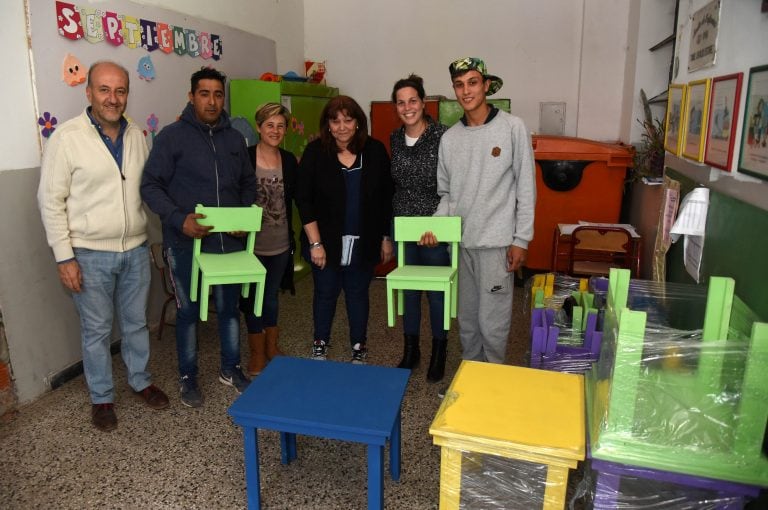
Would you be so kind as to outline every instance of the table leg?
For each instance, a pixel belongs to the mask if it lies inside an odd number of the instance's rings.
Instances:
[[[296,445],[296,434],[294,433],[280,432],[281,450],[281,462],[284,464],[288,464],[297,458]]]
[[[552,510],[564,508],[569,468],[565,467],[549,465],[547,470],[547,474],[545,488],[543,510]]]
[[[458,510],[460,505],[461,483],[462,457],[462,452],[446,446],[441,446],[441,453],[440,492],[439,506],[440,510]]]
[[[260,483],[258,441],[257,429],[250,427],[243,427],[245,460],[245,475],[248,506],[249,510],[260,510]]]
[[[399,410],[390,437],[390,472],[392,480],[399,481],[401,470],[401,413]]]
[[[383,485],[383,455],[384,445],[369,444],[367,447],[368,467],[368,510],[380,510],[384,508]]]

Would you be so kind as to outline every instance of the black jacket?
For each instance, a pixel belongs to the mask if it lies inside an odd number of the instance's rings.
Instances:
[[[317,220],[321,238],[326,252],[327,263],[334,268],[340,265],[343,232],[346,208],[346,196],[345,181],[336,154],[324,151],[319,139],[308,144],[301,159],[297,184],[296,201],[303,226]],[[360,194],[361,198],[360,239],[358,243],[362,250],[363,261],[376,265],[380,260],[382,236],[389,234],[392,217],[392,202],[393,186],[390,169],[390,161],[384,145],[379,141],[369,137],[362,151],[363,164]],[[302,241],[307,249],[307,236],[302,233]]]

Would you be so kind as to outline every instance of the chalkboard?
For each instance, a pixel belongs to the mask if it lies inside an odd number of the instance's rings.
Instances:
[[[129,1],[79,2],[62,2],[47,0],[29,0],[31,42],[40,131],[43,143],[56,126],[81,113],[86,105],[85,83],[70,85],[63,79],[76,83],[78,74],[69,72],[70,68],[78,67],[82,71],[98,60],[113,60],[124,66],[130,73],[130,91],[126,115],[145,131],[150,148],[154,134],[166,125],[176,120],[188,101],[191,74],[205,66],[211,66],[223,72],[230,78],[257,78],[265,72],[276,72],[275,41],[219,24],[186,16],[169,10],[140,5]],[[141,45],[158,48],[150,51]]]
[[[764,321],[768,321],[768,234],[768,212],[755,206],[710,189],[710,203],[708,208],[706,230],[701,272],[703,284],[708,282],[710,276],[723,276],[735,278],[735,293]],[[683,239],[670,247],[667,257],[667,280],[677,282],[694,282],[684,269]],[[669,177],[681,183],[681,196],[687,194],[696,185],[693,181],[682,174],[669,168],[665,171]]]

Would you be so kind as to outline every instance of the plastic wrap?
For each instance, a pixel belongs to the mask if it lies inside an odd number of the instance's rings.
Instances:
[[[723,510],[744,508],[745,504],[758,496],[759,488],[734,483],[628,466],[600,461],[593,461],[586,466],[580,486],[585,488],[586,494],[581,496],[579,500],[583,506],[597,510],[641,510],[645,509],[662,510]]]
[[[530,367],[577,374],[584,373],[598,357],[600,350],[602,319],[601,311],[604,306],[607,282],[598,282],[597,292],[593,292],[592,283],[585,279],[550,273],[545,275],[537,275],[527,283],[531,291],[525,294],[531,298],[531,343],[528,357]]]
[[[579,278],[557,273],[543,273],[535,275],[527,280],[525,284],[525,306],[522,310],[527,310],[536,306],[543,306],[549,308],[558,309],[562,308],[563,301],[574,291],[584,290],[588,290],[588,279],[584,278]]]
[[[595,459],[755,486],[768,486],[768,460],[762,451],[768,408],[768,324],[762,323],[733,292],[734,281],[726,278],[713,278],[706,290],[700,286],[631,281],[614,272],[609,293],[599,360],[586,376],[588,426],[591,455]]]
[[[548,465],[534,463],[487,454],[483,454],[467,451],[457,451],[457,455],[461,455],[460,474],[457,470],[447,475],[460,477],[460,490],[450,489],[451,493],[443,496],[453,500],[458,499],[458,508],[465,510],[529,510],[544,507],[544,495],[547,490],[565,494],[567,480],[558,480],[547,482]]]
[[[584,399],[583,376],[497,364],[463,361],[456,374],[430,427],[434,442],[441,447],[440,508],[514,509],[557,508],[565,505],[569,470],[574,469],[585,456]]]

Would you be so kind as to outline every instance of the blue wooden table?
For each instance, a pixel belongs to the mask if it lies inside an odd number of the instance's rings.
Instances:
[[[383,486],[384,448],[386,441],[390,441],[390,473],[393,480],[399,480],[401,460],[400,453],[401,404],[410,374],[409,370],[369,365],[361,365],[281,356],[274,359],[228,410],[237,425],[243,426],[248,507],[252,509],[260,509],[260,486],[257,429],[279,430],[281,439],[282,462],[286,464],[297,458],[296,434],[301,434],[367,444],[368,474],[368,509],[383,509]]]

